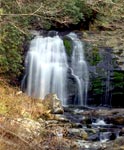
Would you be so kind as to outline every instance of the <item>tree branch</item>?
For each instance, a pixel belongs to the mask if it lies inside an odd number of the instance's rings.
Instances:
[[[27,33],[15,25],[14,23],[10,22],[9,23],[21,32],[26,35],[28,35],[28,33]]]
[[[40,7],[35,11],[32,13],[31,12],[32,15],[37,13],[43,6],[41,2],[41,4]]]

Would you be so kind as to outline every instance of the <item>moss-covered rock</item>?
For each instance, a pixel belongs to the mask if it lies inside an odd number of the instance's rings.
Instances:
[[[66,51],[67,55],[70,56],[71,56],[72,52],[72,42],[69,40],[65,38],[64,38],[63,42],[64,40],[64,44]]]

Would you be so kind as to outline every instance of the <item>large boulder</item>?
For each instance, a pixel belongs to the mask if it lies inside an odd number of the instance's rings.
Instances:
[[[61,101],[57,96],[57,95],[52,93],[47,95],[46,95],[43,101],[43,105],[45,106],[47,110],[49,110],[50,113],[57,114],[63,114],[64,112],[64,111]]]

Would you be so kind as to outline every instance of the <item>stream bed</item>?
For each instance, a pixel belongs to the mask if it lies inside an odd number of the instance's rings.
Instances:
[[[109,108],[82,109],[80,108],[71,108],[65,107],[64,110],[64,114],[56,114],[55,117],[56,123],[53,121],[54,123],[59,125],[60,123],[62,128],[58,131],[58,137],[60,134],[62,138],[71,139],[72,143],[77,146],[77,147],[72,149],[76,150],[85,150],[83,149],[89,150],[106,149],[110,150],[115,148],[118,150],[124,145],[124,109],[118,108],[109,109]],[[122,144],[118,146],[117,141],[123,140],[118,144],[123,143],[123,144]],[[49,122],[51,124],[52,124],[52,120],[51,123]]]

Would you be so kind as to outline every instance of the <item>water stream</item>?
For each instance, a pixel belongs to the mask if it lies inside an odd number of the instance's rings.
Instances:
[[[58,97],[62,102],[63,105],[68,105],[68,98],[67,100],[68,94],[67,85],[68,85],[67,81],[68,77],[67,71],[70,70],[73,77],[75,78],[77,86],[78,103],[76,104],[82,106],[87,104],[87,99],[88,81],[89,79],[87,65],[84,56],[83,44],[82,43],[75,33],[71,33],[67,35],[71,40],[73,45],[72,47],[71,64],[68,63],[67,58],[66,50],[62,39],[57,33],[53,36],[49,36],[51,35],[49,33],[47,37],[45,37],[38,35],[31,41],[29,50],[27,53],[26,59],[25,60],[25,64],[26,72],[22,82],[22,89],[26,83],[25,92],[31,97],[43,99],[47,94],[52,93],[56,93]],[[75,102],[72,103],[75,104]]]
[[[87,66],[87,64],[85,60],[84,54],[84,50],[83,45],[81,41],[77,36],[76,34],[72,33],[68,34],[68,37],[70,37],[72,41],[73,46],[73,50],[71,58],[71,67],[73,71],[73,74],[76,80],[77,80],[78,88],[78,93],[80,101],[77,103],[82,106],[84,105],[87,105],[87,93],[88,89],[89,77]]]

